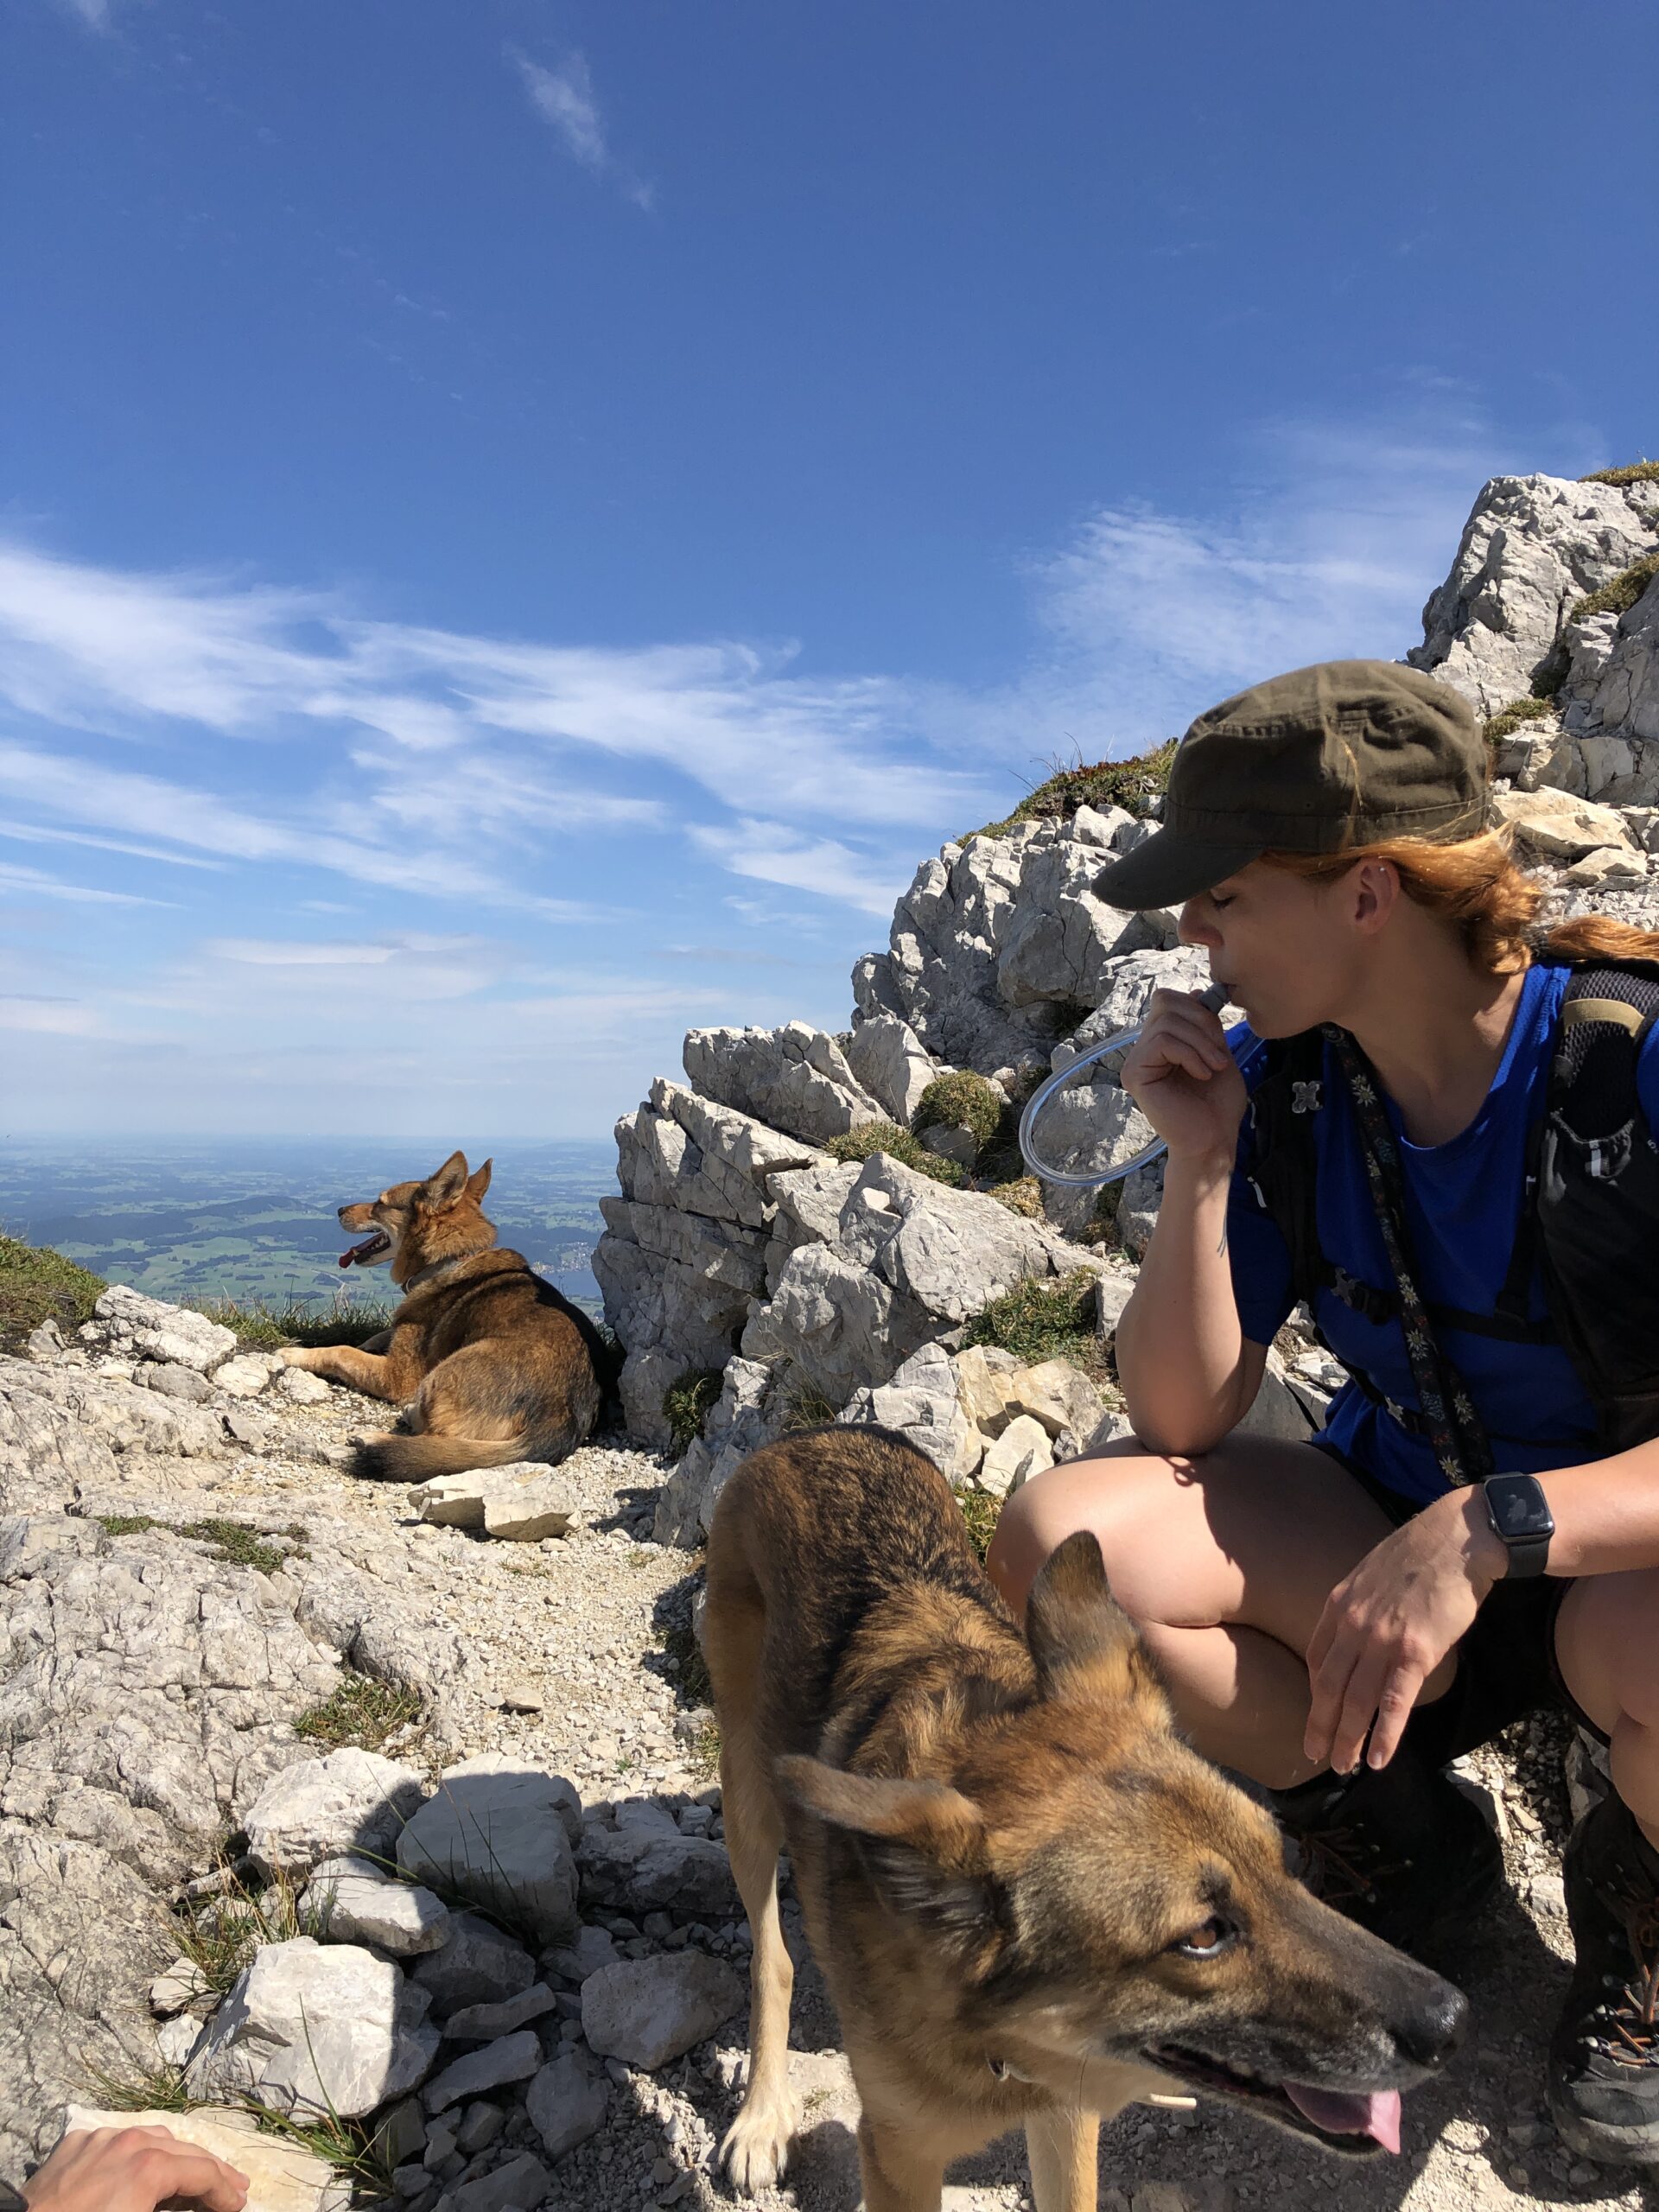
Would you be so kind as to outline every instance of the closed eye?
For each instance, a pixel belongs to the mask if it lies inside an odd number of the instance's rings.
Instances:
[[[1167,1948],[1182,1957],[1204,1961],[1212,1961],[1219,1956],[1236,1941],[1238,1930],[1233,1923],[1217,1916],[1214,1916],[1192,1929]]]

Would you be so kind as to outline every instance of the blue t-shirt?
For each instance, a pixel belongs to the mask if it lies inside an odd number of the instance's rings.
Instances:
[[[1496,1077],[1474,1121],[1447,1143],[1428,1147],[1410,1141],[1393,1101],[1383,1101],[1403,1165],[1408,1226],[1422,1294],[1430,1305],[1490,1315],[1504,1281],[1521,1215],[1529,1134],[1542,1108],[1568,969],[1542,963],[1529,970]],[[1467,1386],[1503,1468],[1536,1473],[1597,1456],[1595,1414],[1567,1356],[1558,1345],[1506,1342],[1436,1321],[1436,1338]],[[1390,1290],[1395,1283],[1375,1217],[1347,1086],[1327,1047],[1321,1109],[1315,1117],[1318,1231],[1325,1258],[1363,1282]],[[1293,1307],[1290,1256],[1281,1234],[1262,1209],[1241,1166],[1235,1173],[1228,1215],[1234,1294],[1244,1336],[1268,1344]],[[1426,1439],[1412,1433],[1350,1382],[1333,1401],[1322,1438],[1389,1488],[1422,1503],[1448,1487]],[[1319,1293],[1314,1318],[1336,1357],[1364,1372],[1383,1396],[1412,1409],[1418,1403],[1399,1320],[1370,1322],[1330,1292]],[[1649,1128],[1659,1128],[1659,1027],[1645,1040],[1637,1069],[1638,1090]],[[1229,1043],[1251,1090],[1266,1073],[1266,1046],[1243,1023],[1229,1033]],[[1548,1312],[1541,1274],[1535,1269],[1528,1315],[1541,1319]],[[1242,1164],[1250,1143],[1248,1117],[1239,1147]]]

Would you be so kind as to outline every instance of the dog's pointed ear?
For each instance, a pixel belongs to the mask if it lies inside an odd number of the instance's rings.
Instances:
[[[1026,1629],[1043,1697],[1120,1702],[1137,1698],[1164,1699],[1156,1673],[1135,1624],[1113,1599],[1098,1540],[1091,1531],[1079,1530],[1066,1538],[1050,1556],[1034,1580],[1027,1602]]]
[[[465,1154],[457,1149],[424,1184],[421,1195],[426,1205],[434,1211],[444,1211],[457,1204],[467,1186],[468,1172]]]
[[[487,1160],[467,1178],[465,1187],[467,1198],[475,1205],[480,1204],[489,1188],[492,1175],[493,1160]]]
[[[995,1893],[989,1872],[983,1818],[973,1801],[950,1786],[928,1781],[897,1780],[845,1772],[810,1757],[787,1756],[777,1762],[779,1785],[792,1800],[827,1821],[856,1834],[870,1878],[892,1910],[925,1921],[946,1938],[981,1944],[998,1930]]]

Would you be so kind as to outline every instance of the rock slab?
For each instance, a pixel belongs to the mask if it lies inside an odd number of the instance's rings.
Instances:
[[[249,2178],[245,2212],[322,2212],[333,2198],[337,2178],[331,2165],[294,2142],[261,2132],[251,2114],[208,2107],[181,2113],[171,2111],[109,2111],[71,2104],[66,2114],[66,2134],[108,2128],[157,2127],[226,2161]]]
[[[730,1967],[702,1953],[689,1950],[625,1961],[592,1974],[582,1986],[582,2025],[589,2047],[601,2056],[613,2057],[651,2073],[678,2058],[735,2015],[745,2000],[745,1986]]]

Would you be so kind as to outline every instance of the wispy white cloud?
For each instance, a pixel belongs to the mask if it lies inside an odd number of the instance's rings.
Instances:
[[[914,864],[887,873],[872,869],[865,858],[836,838],[805,836],[776,823],[745,818],[731,827],[696,825],[691,833],[696,844],[737,874],[835,899],[884,917],[888,915]]]
[[[67,12],[73,16],[89,29],[101,31],[110,28],[110,0],[59,0],[59,5]]]
[[[145,897],[65,881],[41,870],[22,865],[0,862],[0,903],[20,898],[46,898],[77,904],[128,906],[157,906],[168,903]]]
[[[509,51],[533,105],[550,126],[569,157],[597,176],[612,176],[627,198],[642,209],[649,211],[655,201],[652,188],[613,156],[594,94],[588,64],[579,52],[572,53],[559,68],[548,68],[519,52]]]

